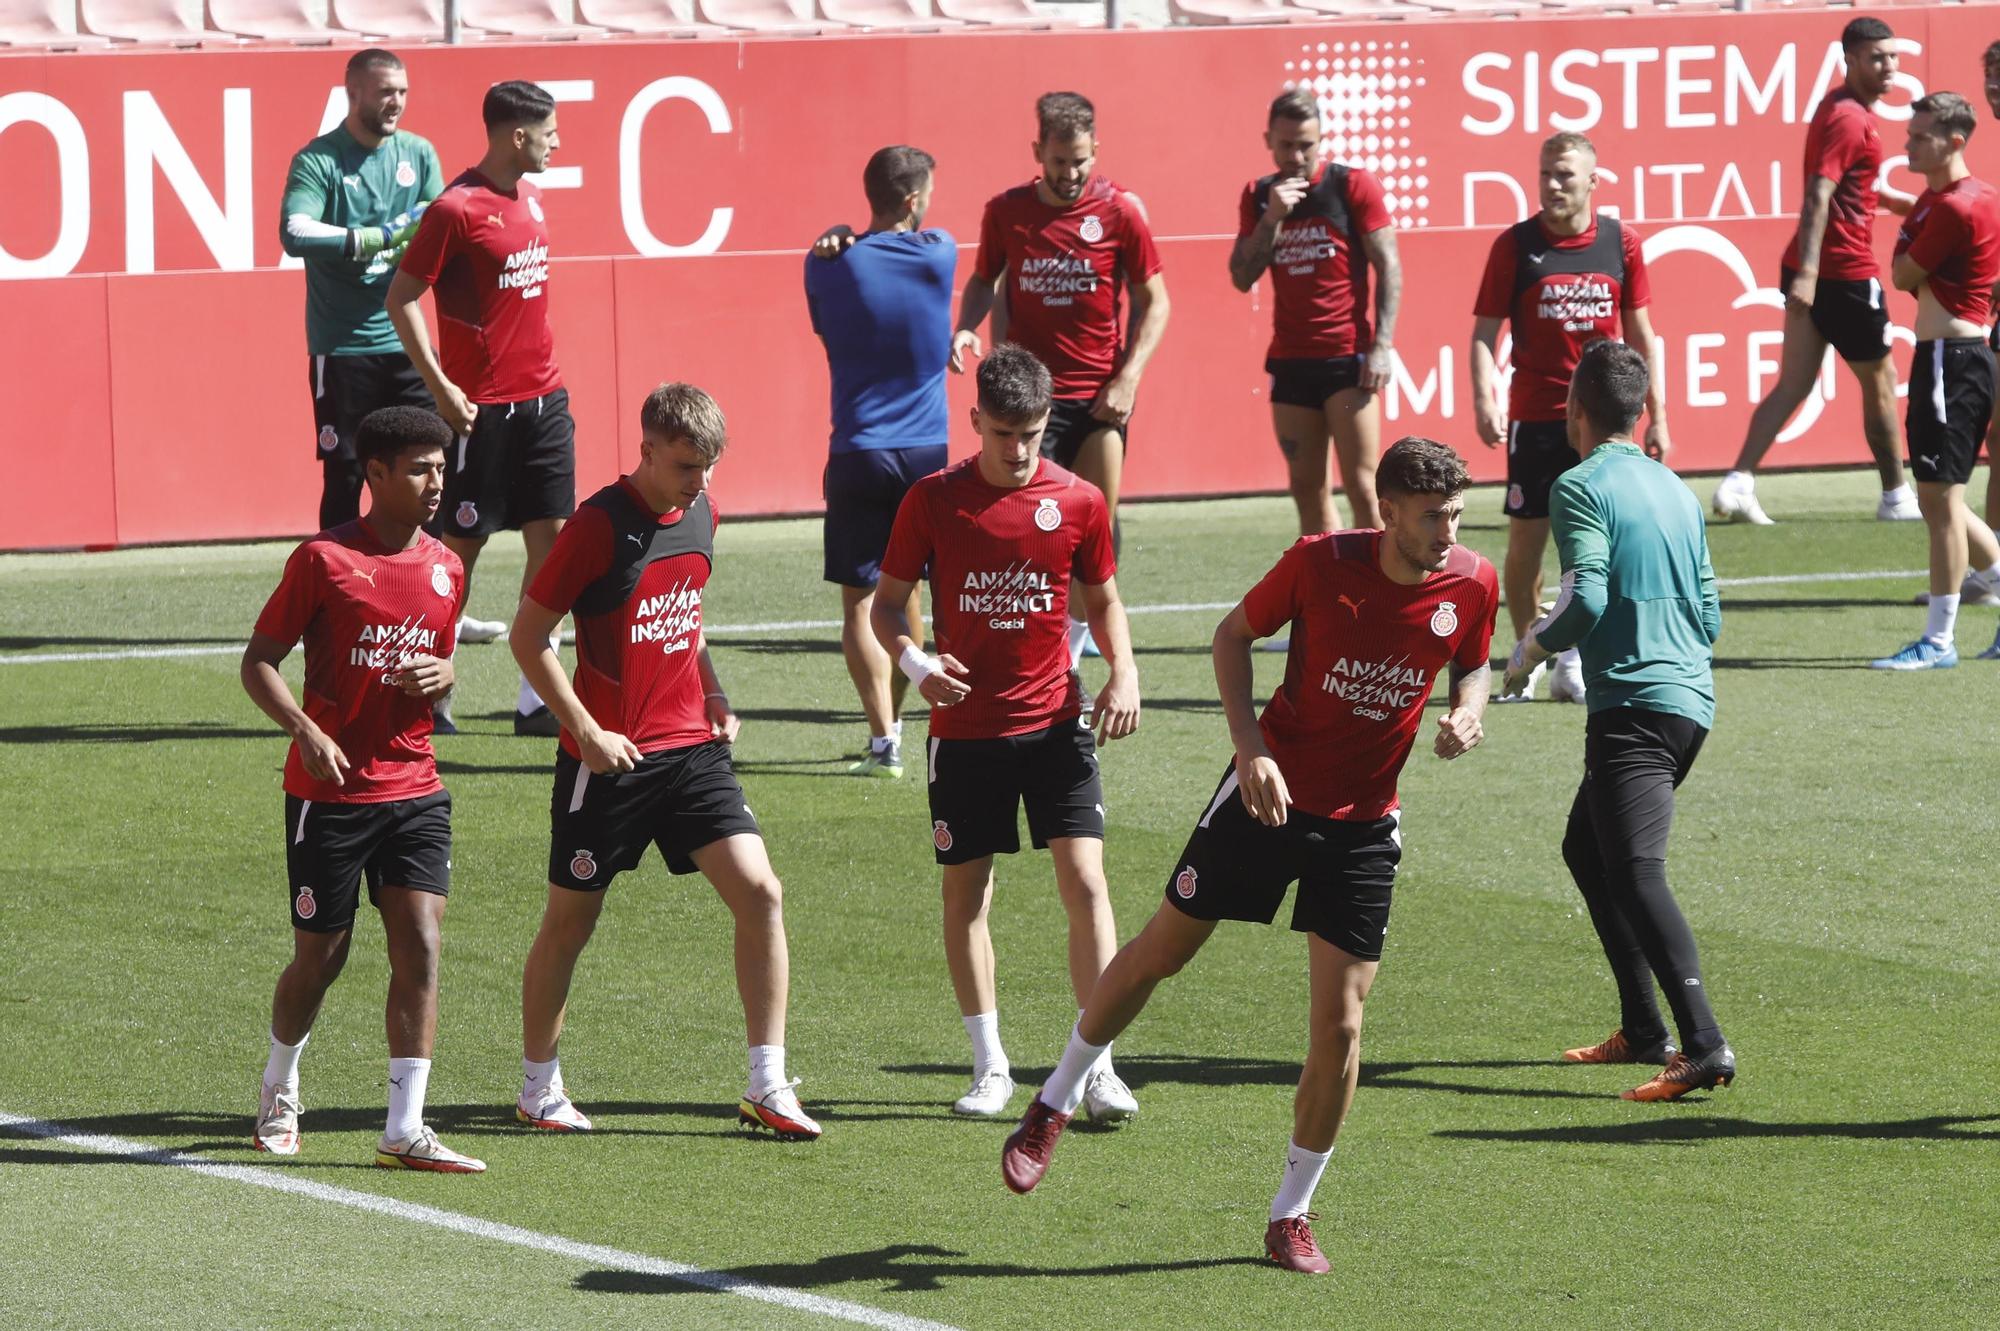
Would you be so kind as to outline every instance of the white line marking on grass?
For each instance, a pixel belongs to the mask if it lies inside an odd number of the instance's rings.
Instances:
[[[389,1197],[303,1179],[269,1167],[221,1164],[137,1141],[69,1131],[60,1124],[0,1111],[0,1129],[141,1163],[171,1166],[209,1177],[256,1186],[566,1258],[593,1267],[661,1277],[700,1288],[887,1331],[957,1331],[948,1325],[806,1292],[767,1285],[696,1266],[569,1239]]]
[[[241,654],[242,645],[121,649],[93,652],[0,654],[0,665],[18,665],[182,658]],[[1912,579],[1926,577],[1926,570],[1883,570],[1875,571],[1845,571],[1771,575],[1717,579],[1719,588]],[[820,619],[737,624],[712,624],[704,626],[705,635],[719,637],[767,633],[835,629],[841,626],[840,620]],[[1171,603],[1126,606],[1127,615],[1228,611],[1238,602],[1223,602]]]

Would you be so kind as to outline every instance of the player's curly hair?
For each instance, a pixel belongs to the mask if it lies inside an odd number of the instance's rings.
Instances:
[[[451,428],[434,410],[408,405],[396,405],[375,410],[366,415],[359,424],[354,444],[355,456],[365,466],[368,461],[378,459],[390,463],[405,450],[416,448],[435,448],[448,450],[456,438]]]
[[[1911,104],[1911,112],[1931,114],[1933,128],[1947,135],[1958,134],[1968,141],[1977,125],[1977,116],[1967,99],[1961,95],[1950,91],[1935,91]]]
[[[641,411],[641,431],[662,440],[685,442],[711,466],[719,459],[728,443],[726,422],[720,407],[708,393],[692,384],[671,382],[659,385],[646,398]]]
[[[1450,497],[1461,493],[1469,484],[1469,476],[1461,456],[1444,444],[1423,436],[1405,436],[1394,443],[1382,455],[1376,474],[1377,493]]]
[[[976,374],[978,404],[982,413],[1010,423],[1024,423],[1047,415],[1052,399],[1052,381],[1049,371],[1033,353],[1015,343],[1006,342],[998,345],[981,361]]]
[[[1043,94],[1037,101],[1038,142],[1045,144],[1057,139],[1067,140],[1082,135],[1095,135],[1095,116],[1093,102],[1076,92],[1058,91]]]

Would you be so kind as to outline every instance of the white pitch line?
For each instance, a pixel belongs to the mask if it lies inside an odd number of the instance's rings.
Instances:
[[[0,654],[0,666],[198,657],[240,654],[242,645],[225,645],[122,649],[94,652]],[[1882,570],[1789,574],[1717,579],[1720,588],[1911,579],[1928,576],[1925,570]],[[708,636],[721,637],[779,632],[830,630],[841,627],[840,620],[775,621],[743,624],[713,624],[703,627]],[[1128,615],[1227,611],[1238,603],[1228,602],[1172,603],[1126,606]]]
[[[299,1178],[272,1168],[221,1164],[137,1141],[68,1131],[60,1124],[0,1111],[0,1129],[140,1163],[171,1166],[209,1177],[256,1186],[566,1258],[593,1267],[661,1277],[709,1290],[886,1331],[957,1331],[949,1325],[796,1290],[767,1285],[696,1266],[569,1239],[419,1204]]]

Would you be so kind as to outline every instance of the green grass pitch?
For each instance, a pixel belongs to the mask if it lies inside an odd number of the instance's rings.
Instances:
[[[785,883],[793,965],[789,1063],[827,1136],[809,1147],[749,1138],[732,1123],[744,1062],[724,909],[697,877],[669,881],[656,857],[618,882],[575,985],[564,1072],[599,1132],[566,1139],[517,1130],[519,971],[543,898],[551,744],[506,733],[515,675],[503,645],[461,651],[461,736],[438,743],[458,822],[430,1121],[492,1167],[478,1179],[384,1173],[368,1167],[381,1125],[385,962],[369,915],[303,1060],[305,1153],[281,1162],[247,1149],[273,980],[288,954],[278,778],[284,744],[238,688],[235,654],[288,549],[271,545],[0,558],[0,1051],[0,1110],[958,1327],[1635,1325],[1992,1327],[2000,1301],[2000,943],[1994,881],[2000,663],[1975,661],[2000,612],[1965,610],[1958,671],[1903,678],[1862,668],[1918,630],[1922,527],[1874,522],[1867,475],[1772,477],[1760,488],[1781,526],[1710,529],[1717,566],[1726,586],[1717,728],[1682,796],[1670,869],[1742,1070],[1736,1087],[1665,1107],[1621,1103],[1631,1070],[1559,1067],[1552,1056],[1615,1025],[1615,995],[1557,846],[1581,758],[1582,710],[1548,704],[1492,710],[1483,747],[1451,765],[1418,748],[1403,777],[1407,849],[1384,966],[1368,1011],[1361,1091],[1316,1204],[1334,1274],[1312,1282],[1258,1260],[1305,1035],[1305,948],[1286,930],[1227,925],[1119,1044],[1143,1113],[1122,1131],[1071,1133],[1037,1194],[1011,1197],[997,1178],[1003,1124],[953,1120],[969,1057],[943,965],[920,764],[899,784],[840,777],[864,733],[839,656],[814,522],[725,523],[706,611],[720,671],[745,719],[738,766]],[[0,1130],[0,1320],[17,1326],[816,1326],[833,1322],[631,1271]],[[1216,609],[1136,615],[1145,710],[1139,735],[1107,749],[1108,863],[1122,937],[1141,925],[1228,751],[1206,653]],[[1233,602],[1289,540],[1290,504],[1274,499],[1130,506],[1120,589],[1134,607]],[[1003,1030],[1026,1096],[1054,1060],[1071,1020],[1059,908],[1045,857],[1001,860],[994,916]],[[474,610],[504,617],[519,573],[519,543],[502,536],[479,568]],[[1493,557],[1505,540],[1497,493],[1476,493],[1463,539]],[[150,648],[210,654],[23,664],[19,657]]]

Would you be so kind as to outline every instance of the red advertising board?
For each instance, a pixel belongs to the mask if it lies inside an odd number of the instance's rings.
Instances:
[[[1541,138],[1574,129],[1596,141],[1603,177],[1596,201],[1636,225],[1648,244],[1681,468],[1724,467],[1777,364],[1777,260],[1799,201],[1804,122],[1841,73],[1837,35],[1851,10],[1743,14],[1096,33],[822,38],[804,41],[559,43],[410,49],[411,128],[435,141],[450,174],[479,155],[478,96],[495,79],[533,78],[558,95],[562,145],[543,183],[557,259],[550,286],[558,352],[579,415],[580,484],[599,484],[633,455],[638,401],[662,378],[705,384],[729,412],[734,443],[717,483],[734,513],[815,510],[827,420],[825,364],[804,316],[799,250],[828,221],[861,221],[860,164],[883,143],[915,142],[940,161],[933,221],[969,243],[986,197],[1031,175],[1032,97],[1052,87],[1084,90],[1099,106],[1102,170],[1144,198],[1160,242],[1175,313],[1135,419],[1127,482],[1134,497],[1280,488],[1261,371],[1269,292],[1235,293],[1225,267],[1241,183],[1269,167],[1259,139],[1263,105],[1290,82],[1310,82],[1333,150],[1384,178],[1402,242],[1407,288],[1385,433],[1427,432],[1463,448],[1486,480],[1501,466],[1473,437],[1465,356],[1473,288],[1492,233],[1528,210]],[[0,548],[295,534],[311,526],[318,487],[305,378],[302,281],[278,248],[278,202],[290,153],[344,113],[339,51],[287,50],[0,57],[0,235],[0,304],[13,337],[0,377],[9,407]],[[1981,102],[1979,53],[2000,30],[2000,7],[1948,6],[1888,10],[1905,48],[1900,87],[1877,108],[1892,153],[1914,96],[1952,87]],[[1854,386],[1836,372],[1771,459],[1775,466],[1860,461]],[[1974,170],[2000,169],[2000,131],[1973,142]],[[1876,234],[1885,259],[1894,225],[1883,217]],[[1907,325],[1914,302],[1895,296],[1891,309]]]

